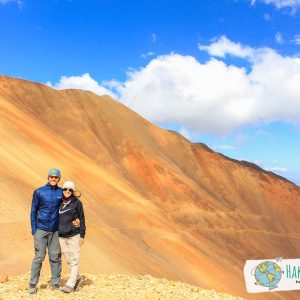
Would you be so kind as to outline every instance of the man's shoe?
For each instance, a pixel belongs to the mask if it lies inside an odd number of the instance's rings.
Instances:
[[[83,280],[81,277],[78,279],[77,280],[74,287],[74,292],[77,291],[83,282]]]
[[[72,288],[66,285],[67,286],[65,286],[62,288],[61,289],[62,292],[66,293],[70,293],[74,292],[74,288]]]
[[[51,285],[52,289],[53,290],[59,290],[60,288],[59,284],[53,284]]]
[[[35,284],[29,284],[29,286],[28,293],[31,294],[36,294],[37,290],[37,285]]]

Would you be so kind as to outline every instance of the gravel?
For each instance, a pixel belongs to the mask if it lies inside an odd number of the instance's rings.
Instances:
[[[214,290],[206,290],[202,288],[179,282],[155,278],[149,275],[144,275],[132,276],[121,274],[100,275],[82,274],[83,279],[83,283],[77,292],[70,294],[65,294],[60,291],[51,290],[50,275],[42,275],[39,282],[37,294],[33,295],[28,295],[28,285],[30,274],[28,273],[20,276],[10,277],[3,275],[4,280],[0,281],[0,300],[13,299],[41,299],[45,300],[68,299],[84,300],[89,299],[117,300],[122,299],[143,300],[147,299],[151,300],[166,299],[170,300],[185,299],[191,300],[195,299],[216,300],[226,299],[231,300],[244,299],[239,297],[235,297],[230,295],[217,292]],[[67,277],[63,275],[61,283],[62,285],[66,283]]]

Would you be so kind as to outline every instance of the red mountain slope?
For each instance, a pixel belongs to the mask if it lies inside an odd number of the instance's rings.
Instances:
[[[90,92],[75,90],[56,91],[42,84],[1,76],[0,81],[0,221],[3,235],[0,245],[0,271],[15,274],[22,273],[29,270],[33,254],[33,248],[29,219],[32,191],[47,182],[46,173],[52,166],[61,169],[64,180],[74,180],[83,194],[82,199],[86,210],[87,226],[87,239],[82,251],[82,269],[87,272],[98,273],[121,272],[131,274],[148,273],[154,276],[166,277],[252,299],[298,299],[295,292],[276,293],[251,295],[246,293],[243,275],[243,266],[246,259],[259,259],[276,257],[299,258],[300,238],[298,231],[300,212],[300,187],[272,173],[265,171],[250,163],[235,161],[214,152],[202,144],[193,144],[178,134],[161,129],[141,117],[117,101],[107,96],[98,96]]]

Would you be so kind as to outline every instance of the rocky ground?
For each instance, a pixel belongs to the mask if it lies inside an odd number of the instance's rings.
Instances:
[[[29,272],[27,274],[15,277],[1,276],[0,281],[0,300],[13,299],[41,299],[45,300],[66,299],[103,299],[107,300],[126,299],[147,299],[151,300],[158,299],[209,299],[243,299],[235,297],[217,292],[213,290],[205,290],[201,288],[179,282],[155,278],[149,275],[130,276],[121,274],[101,275],[82,274],[84,281],[81,287],[77,292],[70,294],[65,294],[60,291],[53,291],[49,281],[50,275],[42,275],[38,287],[38,291],[36,295],[29,295],[27,290],[29,278]],[[66,283],[66,276],[62,276],[62,284]]]

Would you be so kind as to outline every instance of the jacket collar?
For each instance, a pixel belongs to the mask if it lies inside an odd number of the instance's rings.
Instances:
[[[59,188],[58,185],[53,186],[48,182],[46,185],[47,187],[53,189],[57,190]]]
[[[70,201],[70,203],[75,201],[77,198],[73,196],[72,195],[69,199],[68,197],[68,201]],[[62,202],[64,200],[63,196],[62,198]]]

